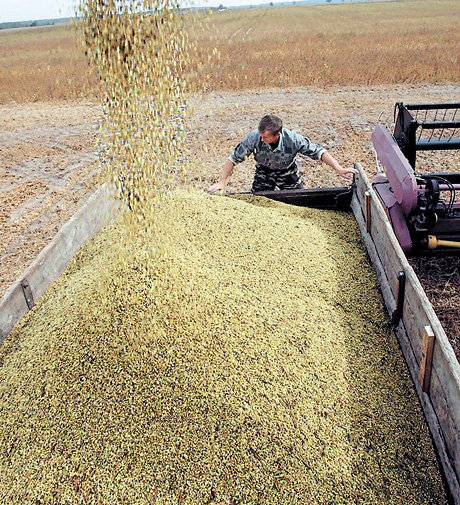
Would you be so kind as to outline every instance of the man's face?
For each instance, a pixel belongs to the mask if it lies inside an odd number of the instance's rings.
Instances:
[[[275,143],[278,139],[280,135],[279,131],[276,135],[274,135],[268,130],[265,131],[260,133],[262,140],[265,144],[270,144]]]

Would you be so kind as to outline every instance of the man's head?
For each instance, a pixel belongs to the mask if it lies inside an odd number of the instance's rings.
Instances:
[[[258,129],[262,137],[262,141],[266,144],[270,144],[275,142],[278,140],[282,127],[282,120],[278,117],[274,115],[270,114],[264,116],[259,123]]]

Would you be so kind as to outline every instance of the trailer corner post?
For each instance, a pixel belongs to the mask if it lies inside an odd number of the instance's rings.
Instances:
[[[369,191],[366,191],[364,195],[365,197],[365,220],[366,232],[369,233],[371,232],[371,196]]]
[[[431,326],[428,325],[423,328],[423,341],[422,356],[420,364],[420,368],[419,381],[423,392],[429,393],[431,378],[432,364],[435,336]]]

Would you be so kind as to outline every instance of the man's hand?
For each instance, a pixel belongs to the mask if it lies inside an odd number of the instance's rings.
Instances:
[[[325,151],[320,159],[331,167],[336,171],[338,175],[347,179],[350,179],[353,174],[357,174],[359,172],[354,168],[343,168],[333,156],[327,151]]]
[[[228,158],[224,163],[218,182],[209,187],[207,190],[208,193],[215,193],[224,189],[226,185],[228,179],[232,172],[234,168],[233,162]]]
[[[208,188],[207,189],[206,191],[209,193],[216,193],[223,190],[225,186],[225,183],[219,181]]]
[[[344,178],[349,179],[351,178],[353,174],[357,174],[359,172],[354,168],[344,168],[341,166],[340,166],[336,168],[337,174]]]

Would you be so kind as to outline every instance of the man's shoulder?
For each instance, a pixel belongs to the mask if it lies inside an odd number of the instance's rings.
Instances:
[[[260,140],[261,138],[260,133],[257,129],[248,133],[243,140],[243,145],[248,145],[252,147],[256,145]]]
[[[253,130],[247,134],[246,138],[255,139],[259,139],[261,137],[259,132],[258,129],[254,129],[256,130]]]
[[[282,131],[284,139],[288,139],[294,142],[296,141],[303,140],[304,136],[293,130],[288,129],[284,127],[283,127]]]

